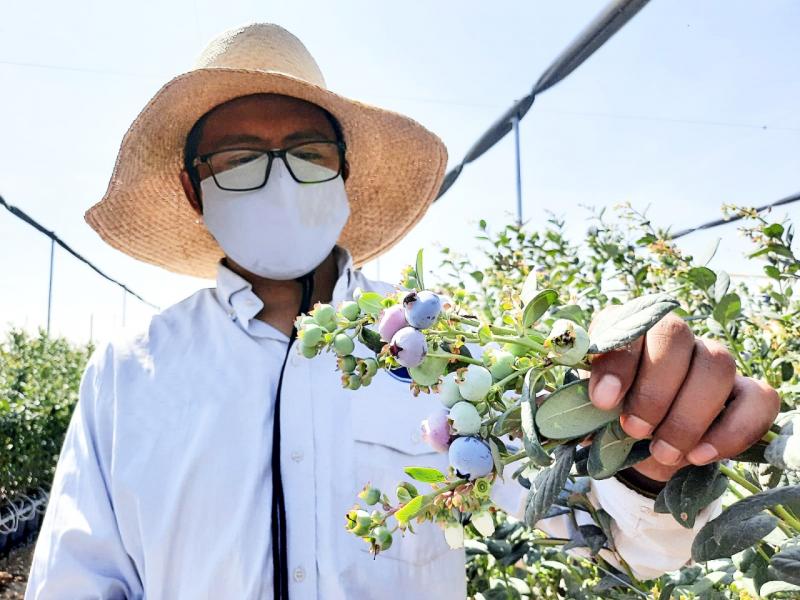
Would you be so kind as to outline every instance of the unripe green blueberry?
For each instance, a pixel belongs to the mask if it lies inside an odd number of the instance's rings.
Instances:
[[[356,390],[360,388],[362,384],[362,378],[357,374],[353,373],[348,376],[348,388],[351,390]]]
[[[308,315],[301,315],[296,318],[295,323],[295,328],[299,331],[308,325],[313,324],[317,324],[312,317]]]
[[[365,375],[371,378],[377,373],[378,367],[378,362],[373,358],[367,358],[362,360],[362,362],[365,366],[365,371],[364,375]]]
[[[396,493],[398,500],[403,503],[407,503],[409,501],[413,498],[419,495],[418,491],[414,485],[408,482],[402,482],[398,484],[396,489]]]
[[[584,357],[590,346],[589,336],[585,329],[572,321],[565,319],[558,319],[554,323],[549,336],[543,344],[559,362],[566,365],[573,365],[580,362]]]
[[[443,374],[447,366],[448,359],[445,358],[427,356],[419,366],[410,368],[409,372],[414,382],[421,386],[431,386],[435,385]]]
[[[310,347],[315,347],[320,343],[324,334],[324,330],[316,324],[310,324],[301,329],[298,335],[303,346]]]
[[[481,424],[481,418],[477,410],[474,405],[465,401],[456,403],[450,410],[449,418],[452,423],[453,430],[460,435],[471,435],[479,432]]]
[[[357,361],[355,357],[351,355],[346,355],[338,359],[338,369],[344,373],[352,373],[356,370]]]
[[[461,396],[466,400],[473,402],[477,402],[483,400],[490,390],[492,383],[492,376],[488,369],[482,366],[470,364],[466,369],[459,372],[459,377],[457,381]]]
[[[365,387],[370,385],[373,379],[373,377],[372,377],[367,374],[366,374],[362,376],[361,377],[361,387]]]
[[[340,312],[342,316],[346,319],[350,321],[354,321],[358,319],[361,315],[361,311],[357,303],[352,301],[346,301],[340,305]]]
[[[346,528],[355,535],[360,536],[365,536],[370,532],[373,524],[372,519],[366,511],[360,509],[356,510],[355,509],[348,512],[346,516]]]
[[[311,313],[318,325],[323,326],[323,327],[335,321],[336,317],[336,312],[332,305],[319,303],[315,306]]]
[[[380,499],[380,490],[369,485],[366,485],[358,495],[367,505],[371,506],[376,504]]]
[[[381,525],[375,528],[372,532],[372,536],[376,544],[380,549],[382,551],[388,550],[392,544],[392,534],[386,527]]]
[[[526,355],[528,351],[527,347],[517,344],[511,343],[507,343],[503,345],[504,349],[516,357],[522,357]]]
[[[335,336],[333,343],[334,350],[338,356],[345,356],[349,355],[354,351],[355,347],[353,339],[348,335],[344,333],[340,333]]]
[[[444,376],[438,386],[439,399],[445,407],[450,408],[456,403],[464,400],[460,393],[456,379],[459,375],[455,372],[451,372]]]
[[[313,358],[317,356],[317,348],[312,346],[306,346],[302,344],[300,346],[301,353],[304,357],[309,359]]]
[[[486,350],[483,358],[484,362],[488,367],[494,380],[497,381],[504,379],[513,373],[514,369],[515,356],[510,351],[498,349],[490,348]]]

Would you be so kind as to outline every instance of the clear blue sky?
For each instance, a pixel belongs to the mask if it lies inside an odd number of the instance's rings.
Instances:
[[[323,1],[287,2],[241,1],[222,4],[205,0],[114,2],[83,0],[68,2],[8,3],[0,27],[0,194],[50,228],[108,272],[163,307],[209,283],[177,276],[135,261],[106,246],[84,222],[83,214],[105,191],[120,140],[133,118],[161,85],[189,67],[206,42],[221,30],[255,20],[276,22],[294,32],[316,57],[333,91],[408,114],[442,136],[454,162],[514,99],[526,94],[539,74],[606,2],[411,2]],[[717,217],[721,203],[760,204],[800,190],[800,36],[800,3],[794,1],[655,0],[574,74],[540,97],[521,126],[525,217],[535,225],[549,209],[566,218],[576,238],[586,230],[584,205],[604,206],[628,200],[641,209],[649,205],[654,221],[679,228]],[[401,245],[365,271],[391,281],[419,248],[437,242],[468,251],[478,218],[502,225],[515,208],[513,145],[511,136],[466,170],[456,185]],[[3,211],[0,215],[0,321],[34,328],[45,323],[49,241]],[[95,338],[107,335],[121,324],[122,292],[61,251],[56,251],[53,332],[88,340],[92,318]],[[690,250],[702,248],[718,235],[724,238],[717,264],[737,273],[745,270],[735,227],[727,226],[686,240]],[[131,297],[127,302],[127,326],[142,327],[151,312]],[[800,221],[800,206],[790,211]]]

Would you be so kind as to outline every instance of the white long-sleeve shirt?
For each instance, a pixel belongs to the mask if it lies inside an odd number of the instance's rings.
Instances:
[[[79,399],[62,448],[28,582],[27,599],[139,598],[179,600],[271,598],[272,566],[270,527],[272,412],[279,373],[289,338],[255,317],[263,305],[245,280],[220,264],[216,289],[204,289],[153,317],[147,332],[97,347],[82,379]],[[420,438],[420,422],[440,404],[434,396],[409,397],[408,384],[380,371],[368,388],[357,391],[342,389],[332,354],[308,361],[293,349],[287,362],[282,391],[282,469],[287,510],[290,595],[293,600],[376,598],[455,599],[465,597],[464,553],[449,549],[438,526],[418,526],[415,534],[398,539],[374,561],[363,542],[345,531],[344,516],[365,481],[392,493],[405,465],[447,469],[447,455],[433,452]],[[640,574],[676,569],[688,559],[692,535],[667,516],[652,513],[652,502],[612,480],[592,484],[595,500],[616,519],[615,540],[618,550]],[[390,288],[367,280],[340,251],[340,275],[333,292],[334,305],[350,297],[356,287],[383,292]],[[496,491],[498,503],[515,511],[525,490],[509,483]],[[563,535],[568,525],[563,519],[547,526]]]

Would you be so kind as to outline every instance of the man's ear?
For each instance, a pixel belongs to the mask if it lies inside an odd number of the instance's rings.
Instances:
[[[180,172],[180,179],[186,198],[193,209],[197,214],[202,216],[202,203],[199,197],[191,177],[185,169]]]

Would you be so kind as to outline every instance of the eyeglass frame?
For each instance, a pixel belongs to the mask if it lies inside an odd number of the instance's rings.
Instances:
[[[205,164],[208,168],[215,185],[221,190],[237,192],[245,192],[260,189],[266,186],[274,159],[279,158],[283,161],[290,175],[297,183],[311,185],[334,180],[343,173],[346,165],[346,146],[345,141],[321,140],[307,140],[282,149],[260,149],[235,147],[208,153],[195,157],[191,163],[199,183],[200,179],[196,168],[201,164]],[[263,153],[269,157],[263,181],[259,186],[243,189],[233,189],[224,187],[219,184],[216,174],[208,159],[217,154],[231,151],[250,151]],[[327,179],[311,182],[302,181],[296,177],[286,158],[286,153],[296,148],[313,143],[324,143],[336,145],[339,155],[339,168],[335,175]]]

